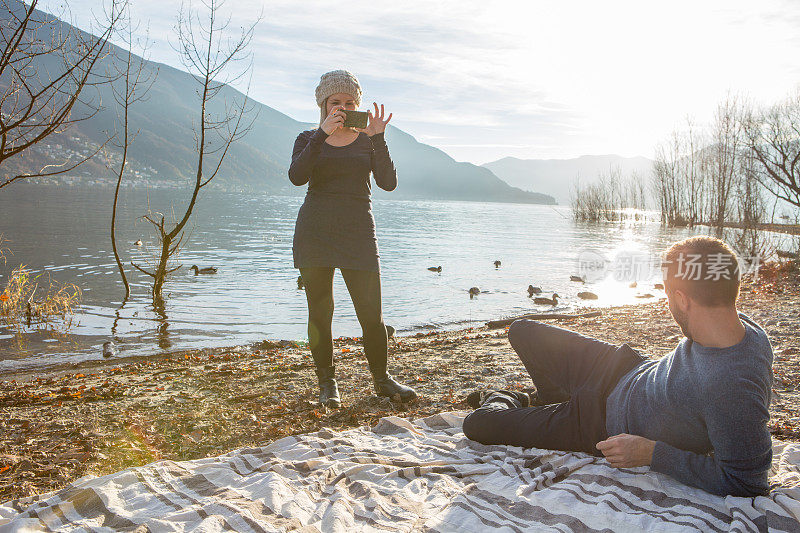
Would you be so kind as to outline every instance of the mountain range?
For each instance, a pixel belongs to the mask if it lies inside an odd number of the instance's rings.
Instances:
[[[559,204],[568,204],[574,184],[578,179],[583,184],[594,182],[602,174],[608,174],[611,168],[618,167],[624,178],[636,173],[640,178],[650,182],[652,174],[653,161],[644,157],[623,157],[616,155],[587,155],[572,159],[553,159],[539,160],[508,157],[482,165],[510,185],[525,190],[533,190],[554,197]]]
[[[147,169],[146,174],[162,180],[186,181],[193,178],[196,161],[193,126],[199,115],[199,83],[191,74],[175,68],[136,57],[133,62],[144,62],[144,71],[156,77],[145,100],[136,103],[129,110],[130,132],[138,132],[129,152],[130,169]],[[390,126],[385,135],[398,172],[399,184],[390,197],[554,204],[555,200],[550,196],[510,186],[487,168],[455,160],[441,150],[423,143],[397,128]],[[294,141],[299,132],[317,126],[296,120],[265,104],[251,101],[253,123],[247,135],[232,145],[220,173],[212,184],[229,188],[284,194],[303,194],[306,188],[292,186],[287,176]],[[38,165],[55,161],[59,150],[77,151],[101,144],[114,129],[118,110],[108,83],[87,96],[104,104],[98,113],[61,133],[48,137],[36,151],[8,160],[2,172],[31,170]],[[226,103],[243,100],[244,95],[227,84],[209,106],[210,113],[221,113]],[[99,62],[96,73],[111,70],[113,57],[124,57],[126,51],[109,44],[109,54]],[[45,73],[57,67],[49,62],[47,56],[36,57],[33,67]],[[103,165],[96,161],[80,169],[85,174],[109,174]],[[68,23],[54,19],[66,32]],[[74,111],[77,116],[88,110],[79,108]],[[19,0],[10,0],[8,4],[20,6]],[[7,28],[9,20],[0,20],[0,24]],[[309,94],[310,107],[314,105],[313,94]]]

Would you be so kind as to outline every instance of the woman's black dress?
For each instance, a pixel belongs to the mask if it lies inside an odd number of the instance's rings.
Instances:
[[[397,175],[382,132],[370,137],[362,131],[350,145],[335,147],[324,142],[327,136],[321,128],[302,132],[296,139],[289,174],[291,182],[299,186],[308,182],[308,191],[297,217],[293,242],[294,268],[319,267],[332,267],[348,269],[380,271],[374,220],[371,209],[371,192],[370,173],[372,173],[378,186],[387,191],[393,190],[397,185]]]

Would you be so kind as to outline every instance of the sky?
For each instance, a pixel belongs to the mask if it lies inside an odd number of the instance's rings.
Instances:
[[[250,47],[253,56],[252,77],[242,79],[236,87],[243,89],[249,79],[251,97],[296,119],[311,122],[319,120],[313,92],[322,73],[343,67],[358,76],[364,92],[362,108],[376,100],[393,113],[392,124],[459,160],[480,164],[509,156],[525,159],[565,159],[591,154],[654,157],[655,147],[689,119],[701,125],[710,122],[717,105],[731,93],[761,105],[778,102],[800,86],[800,0],[694,0],[646,1],[598,0],[546,1],[404,0],[400,1],[228,0],[221,11],[231,17],[232,32],[262,16]],[[180,68],[174,26],[182,2],[174,0],[132,0],[132,13],[151,38],[150,59]],[[92,12],[99,12],[103,0],[69,0],[71,21],[87,30]],[[40,0],[42,9],[56,13],[66,4],[63,0]]]

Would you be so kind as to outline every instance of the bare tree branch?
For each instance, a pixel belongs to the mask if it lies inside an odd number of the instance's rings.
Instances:
[[[800,89],[783,102],[764,109],[749,112],[743,121],[746,134],[748,147],[759,164],[758,171],[753,173],[753,177],[775,196],[799,208],[800,208]]]
[[[177,222],[168,229],[164,225],[163,217],[158,223],[148,216],[144,217],[158,229],[160,249],[154,274],[153,297],[155,305],[163,305],[162,289],[167,275],[178,268],[168,268],[167,264],[179,251],[185,240],[185,228],[197,203],[200,190],[211,182],[218,174],[228,154],[230,146],[250,129],[252,122],[245,119],[248,111],[249,88],[244,97],[244,101],[221,106],[222,111],[216,114],[211,111],[213,101],[228,88],[226,84],[239,79],[250,70],[250,64],[240,73],[230,73],[232,66],[250,58],[246,51],[260,16],[250,25],[241,29],[238,37],[230,38],[227,29],[231,19],[220,19],[220,10],[225,2],[221,0],[200,0],[204,17],[189,4],[182,6],[175,29],[178,37],[176,48],[182,63],[198,83],[198,116],[194,131],[197,159],[192,193],[187,206]],[[209,162],[209,156],[216,156],[216,162]]]
[[[116,241],[116,217],[120,187],[128,160],[128,150],[137,132],[131,134],[130,130],[129,115],[132,105],[144,98],[154,82],[157,74],[143,74],[145,67],[145,57],[148,44],[146,39],[142,45],[142,51],[139,61],[134,65],[133,55],[132,51],[134,27],[127,5],[124,11],[124,26],[118,30],[127,46],[127,50],[121,54],[121,58],[115,57],[111,67],[117,70],[114,77],[122,83],[122,88],[112,81],[111,88],[113,97],[117,105],[118,113],[117,122],[121,124],[122,136],[116,144],[122,151],[119,167],[116,172],[116,184],[112,208],[110,233],[112,248],[119,272],[125,288],[125,300],[130,296],[130,286],[118,252]]]
[[[0,171],[6,161],[27,151],[51,135],[65,131],[71,125],[91,118],[99,111],[100,102],[85,98],[88,88],[110,81],[96,70],[99,62],[106,55],[108,40],[119,22],[128,0],[112,0],[104,22],[100,25],[96,37],[75,28],[69,28],[57,18],[36,10],[38,0],[31,0],[29,5],[11,0],[0,0],[0,17],[4,22],[0,36],[0,144]],[[72,165],[68,158],[62,163],[10,177],[7,173],[0,187],[8,185],[16,181],[37,176],[50,176],[69,171],[91,159],[87,157]],[[47,171],[52,166],[67,167],[59,172]],[[73,114],[78,104],[83,108],[80,115]],[[36,62],[39,58],[55,59],[46,63]],[[43,66],[58,64],[57,68]]]
[[[155,278],[156,274],[148,271],[144,269],[136,264],[132,262],[131,261],[131,266],[132,266],[138,270],[151,277]]]

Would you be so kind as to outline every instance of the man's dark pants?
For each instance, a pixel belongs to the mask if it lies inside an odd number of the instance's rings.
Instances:
[[[587,337],[565,329],[530,320],[517,320],[511,324],[508,333],[509,342],[519,356],[537,388],[539,401],[548,404],[521,408],[510,398],[499,395],[493,396],[464,420],[463,431],[468,438],[484,444],[503,444],[569,451],[578,451],[601,455],[594,445],[608,437],[606,430],[606,399],[621,377],[647,359],[625,344],[618,346]]]

